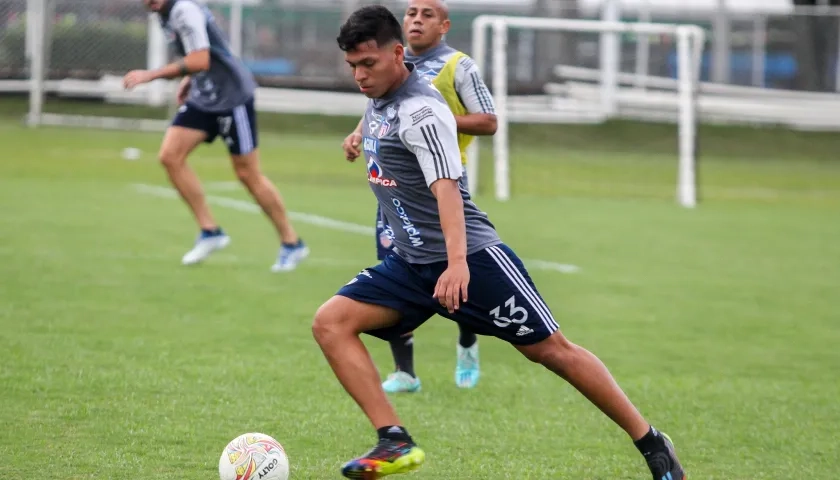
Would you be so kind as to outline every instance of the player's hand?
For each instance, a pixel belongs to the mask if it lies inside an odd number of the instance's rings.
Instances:
[[[184,77],[181,81],[178,88],[176,96],[177,101],[178,105],[183,105],[186,101],[190,90],[191,84],[190,77]]]
[[[459,309],[462,303],[468,300],[467,292],[470,279],[470,273],[466,261],[455,263],[451,263],[439,278],[434,291],[433,298],[437,299],[443,307],[445,307],[449,313],[454,313],[454,311]]]
[[[357,132],[353,132],[345,138],[342,144],[342,148],[345,153],[346,159],[351,162],[355,161],[360,155],[359,147],[362,141],[362,135]]]
[[[128,73],[124,76],[123,83],[125,89],[130,90],[136,87],[136,86],[150,82],[152,80],[151,76],[151,72],[147,70],[133,70]]]

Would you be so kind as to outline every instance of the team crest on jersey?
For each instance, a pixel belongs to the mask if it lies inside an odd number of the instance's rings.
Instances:
[[[392,120],[396,117],[397,113],[397,112],[394,106],[389,106],[386,111],[386,117],[388,120]]]
[[[378,185],[385,187],[397,187],[397,183],[394,179],[385,178],[383,169],[375,156],[371,155],[369,158],[367,165],[368,177],[369,182]]]
[[[377,135],[380,139],[381,138],[388,134],[391,128],[391,123],[386,120],[384,120],[381,124],[378,131]]]

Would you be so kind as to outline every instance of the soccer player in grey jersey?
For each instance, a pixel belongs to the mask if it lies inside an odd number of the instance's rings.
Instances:
[[[341,28],[337,41],[361,91],[370,98],[363,122],[363,150],[366,158],[369,184],[387,220],[393,226],[395,247],[380,264],[362,271],[319,308],[314,317],[313,334],[337,378],[376,428],[379,442],[369,452],[344,464],[342,474],[348,478],[375,478],[417,469],[426,458],[400,421],[379,382],[377,371],[360,337],[363,332],[389,341],[417,328],[435,314],[468,325],[479,334],[495,336],[512,344],[529,360],[539,363],[570,383],[629,435],[646,460],[655,480],[683,480],[685,476],[669,438],[652,427],[627,398],[602,362],[592,353],[566,339],[517,255],[500,240],[486,214],[479,210],[459,181],[462,173],[455,118],[434,86],[421,78],[412,64],[406,64],[400,24],[387,8],[376,5],[356,10]]]
[[[147,8],[157,14],[164,30],[168,35],[180,60],[156,70],[135,70],[124,76],[124,87],[130,89],[153,80],[183,77],[178,90],[179,111],[164,136],[159,156],[171,182],[192,211],[201,231],[194,246],[181,260],[184,265],[200,263],[214,251],[228,246],[230,238],[215,221],[206,202],[199,179],[186,162],[188,155],[203,142],[212,143],[218,135],[226,143],[237,176],[273,223],[280,237],[281,247],[271,271],[292,271],[310,252],[298,236],[287,217],[283,201],[274,185],[261,173],[257,145],[258,141],[254,97],[256,83],[251,73],[240,60],[232,54],[222,32],[208,9],[194,0],[142,0]]]

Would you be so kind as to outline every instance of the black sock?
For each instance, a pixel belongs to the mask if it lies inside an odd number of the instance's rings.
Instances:
[[[640,439],[633,442],[642,455],[646,455],[652,452],[660,451],[667,448],[663,437],[652,425],[649,431]]]
[[[469,330],[464,326],[458,323],[460,332],[459,341],[459,345],[464,348],[469,348],[473,346],[477,342],[477,338],[476,334]]]
[[[202,233],[209,236],[217,235],[221,234],[221,228],[217,226],[217,227],[210,229],[202,229]]]
[[[410,443],[413,444],[413,440],[404,427],[400,426],[388,426],[377,429],[377,433],[380,440],[385,439],[394,441]]]
[[[404,372],[416,378],[413,363],[413,334],[408,335],[390,342],[392,352],[397,370]]]

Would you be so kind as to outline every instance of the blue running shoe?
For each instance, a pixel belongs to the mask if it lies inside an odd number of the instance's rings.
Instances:
[[[282,272],[291,271],[295,269],[301,261],[308,257],[310,252],[308,247],[300,239],[296,245],[282,245],[279,251],[276,262],[274,264],[271,269],[272,272]]]
[[[182,261],[182,265],[192,265],[200,263],[208,257],[216,250],[220,250],[228,246],[231,240],[229,236],[220,228],[213,232],[209,231],[202,231],[195,242],[194,247],[183,256]]]
[[[460,388],[472,388],[477,385],[480,375],[479,361],[478,342],[467,349],[457,344],[457,360],[455,374],[455,383]]]
[[[383,389],[386,393],[413,393],[421,390],[421,383],[419,378],[414,377],[405,372],[397,371],[388,376],[382,385]]]

